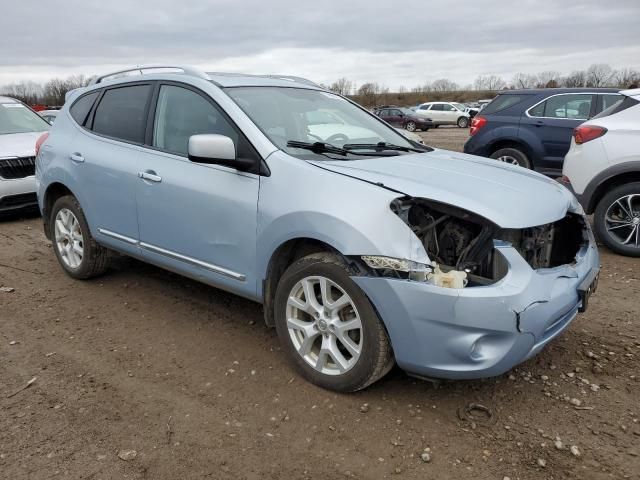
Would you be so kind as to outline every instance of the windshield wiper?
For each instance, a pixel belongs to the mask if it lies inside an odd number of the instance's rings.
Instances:
[[[406,147],[388,143],[386,142],[377,142],[379,143],[363,144],[344,144],[343,148],[348,151],[353,150],[372,149],[376,151],[392,151],[415,152],[422,153],[426,151],[419,149],[410,147]]]
[[[306,142],[289,140],[286,145],[289,147],[298,148],[310,150],[316,153],[331,153],[345,156],[350,153],[348,150],[326,143],[322,142]]]

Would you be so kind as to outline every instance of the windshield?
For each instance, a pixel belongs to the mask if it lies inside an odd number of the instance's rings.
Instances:
[[[375,145],[382,142],[408,148],[416,147],[399,133],[387,126],[375,117],[339,96],[328,92],[308,89],[277,87],[228,87],[225,91],[277,147],[291,155],[303,158],[327,158],[322,153],[288,145],[289,142],[321,142],[341,148],[346,145],[359,144],[358,155],[346,155],[347,159],[360,158],[368,152],[360,144]],[[376,151],[373,146],[370,151]],[[398,151],[392,154],[402,154]]]
[[[464,112],[466,110],[466,106],[462,104],[458,103],[453,103],[454,106],[459,110]]]
[[[0,134],[12,134],[32,132],[40,132],[48,130],[50,126],[47,122],[28,108],[19,103],[0,103]]]

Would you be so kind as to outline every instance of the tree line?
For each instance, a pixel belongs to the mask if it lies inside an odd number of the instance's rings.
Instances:
[[[362,105],[369,106],[392,103],[410,105],[429,100],[445,100],[462,102],[473,101],[492,96],[498,91],[508,89],[548,88],[561,87],[583,87],[600,88],[604,87],[635,88],[640,85],[640,72],[632,68],[614,69],[609,64],[593,64],[586,69],[574,71],[565,76],[556,71],[543,71],[536,74],[518,73],[508,80],[496,75],[482,75],[477,77],[472,84],[463,86],[451,80],[443,78],[409,88],[400,86],[394,93],[389,88],[377,82],[366,82],[358,86],[352,81],[343,77],[324,87],[342,95],[349,96]],[[32,81],[23,81],[0,87],[0,94],[16,98],[30,105],[62,106],[64,102],[66,92],[87,85],[91,78],[83,75],[74,75],[63,79],[54,78],[44,83],[39,83]]]
[[[366,82],[359,86],[346,78],[341,78],[326,87],[330,90],[352,98],[365,106],[370,106],[388,103],[414,104],[427,96],[431,101],[444,100],[465,102],[493,96],[498,91],[508,89],[553,88],[562,87],[578,87],[601,88],[607,87],[628,88],[637,88],[640,84],[640,71],[630,68],[616,70],[607,64],[593,64],[586,69],[574,71],[565,76],[556,71],[543,71],[536,74],[516,73],[510,80],[496,75],[482,75],[477,77],[472,84],[462,85],[445,78],[439,79],[409,88],[401,86],[393,93],[389,88],[376,82]]]

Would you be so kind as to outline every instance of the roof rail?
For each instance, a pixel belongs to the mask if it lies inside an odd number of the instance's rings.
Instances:
[[[316,87],[322,88],[320,85],[308,79],[302,77],[287,75],[279,75],[258,75],[263,77],[275,79],[282,79],[294,81]]]
[[[144,65],[114,72],[99,76],[91,80],[90,85],[98,84],[108,78],[131,72],[139,72],[142,76],[144,70],[155,70],[166,69],[181,70],[183,74],[192,76],[208,80],[210,80],[210,77],[202,71],[192,67],[186,66],[164,65]]]

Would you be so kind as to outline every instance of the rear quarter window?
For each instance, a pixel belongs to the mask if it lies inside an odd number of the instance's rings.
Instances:
[[[92,129],[95,133],[130,142],[143,144],[146,124],[146,111],[151,85],[135,85],[110,89],[105,92],[95,111]]]
[[[490,114],[499,112],[519,103],[531,95],[507,94],[501,94],[492,101],[485,107],[481,110],[483,114]]]
[[[620,96],[617,102],[612,105],[601,112],[597,115],[593,117],[594,119],[606,117],[620,112],[625,110],[631,107],[639,104],[640,102],[632,97]]]
[[[70,109],[70,113],[72,117],[79,125],[84,126],[86,122],[88,114],[90,111],[92,106],[99,94],[99,91],[96,91],[85,95],[81,97],[72,105]]]

